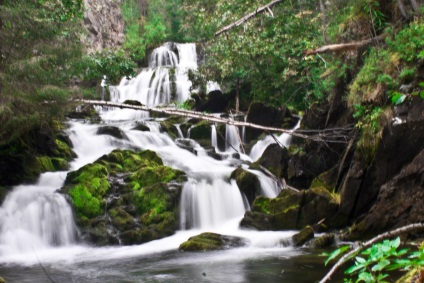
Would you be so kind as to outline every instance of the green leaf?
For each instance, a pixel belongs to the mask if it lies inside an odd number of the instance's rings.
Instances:
[[[400,93],[396,93],[392,96],[391,100],[393,104],[398,105],[400,104],[405,100],[406,96],[406,95]]]
[[[420,96],[423,100],[424,98],[424,91],[421,91],[420,94]]]
[[[333,259],[347,251],[349,248],[349,246],[343,246],[333,251],[329,254],[329,256],[325,262],[325,266]]]
[[[367,283],[374,283],[375,281],[375,280],[372,274],[371,274],[367,272],[362,272],[364,273],[360,273],[358,277],[358,281],[356,282],[360,282],[363,281]]]
[[[371,269],[373,271],[380,271],[384,269],[384,268],[390,264],[390,261],[388,260],[383,260],[378,263],[379,264],[374,265]]]

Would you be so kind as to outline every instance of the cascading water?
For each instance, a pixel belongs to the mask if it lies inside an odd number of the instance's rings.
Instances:
[[[41,262],[52,274],[61,277],[55,282],[200,282],[206,278],[211,282],[257,282],[261,279],[245,272],[259,270],[263,267],[267,269],[276,262],[283,263],[289,258],[299,255],[298,251],[283,244],[294,232],[263,232],[240,230],[238,224],[249,207],[235,182],[227,179],[240,161],[232,159],[216,160],[205,154],[195,154],[178,146],[168,135],[160,132],[159,123],[151,120],[146,112],[117,109],[97,108],[103,123],[118,127],[128,139],[120,140],[110,136],[96,134],[100,125],[86,123],[82,121],[70,121],[68,133],[78,157],[71,165],[71,170],[76,170],[117,148],[130,149],[148,149],[158,152],[166,165],[185,171],[189,177],[181,194],[180,213],[181,229],[173,236],[141,245],[126,247],[97,248],[85,246],[78,237],[70,207],[63,196],[56,192],[63,184],[67,172],[47,173],[42,175],[37,184],[14,187],[0,208],[0,275],[10,282],[47,282],[46,277],[37,266]],[[199,255],[177,252],[178,246],[190,237],[206,231],[243,237],[249,242],[248,247]],[[111,100],[137,99],[143,103],[164,103],[166,95],[153,98],[149,96],[152,78],[157,69],[143,70],[136,79],[123,81],[119,87],[119,94],[112,95]],[[178,63],[183,68],[195,67],[194,46],[180,44],[178,48]],[[275,197],[280,190],[274,181],[259,172],[253,171],[260,178],[264,196]],[[154,65],[163,68],[176,63],[176,58],[169,52],[170,48],[166,46],[163,50],[158,50]],[[226,135],[232,146],[228,151],[240,148],[239,134],[234,126],[228,126]],[[133,130],[136,122],[146,124],[150,130],[145,132]],[[270,282],[280,282],[281,267],[277,265],[276,274]],[[167,85],[166,80],[161,82],[161,89]],[[15,268],[2,267],[12,264]],[[246,264],[257,261],[256,265]],[[292,281],[285,282],[309,282],[305,281]]]

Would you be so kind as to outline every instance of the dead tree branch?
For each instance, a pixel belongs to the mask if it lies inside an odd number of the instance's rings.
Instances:
[[[271,11],[270,8],[276,4],[277,4],[284,1],[282,0],[274,0],[266,5],[258,8],[255,11],[248,14],[243,17],[235,22],[232,23],[226,26],[215,33],[215,37],[230,30],[235,27],[242,25],[242,24],[258,14],[267,11]],[[269,14],[273,15],[272,12]]]
[[[384,39],[385,35],[382,35],[368,39],[360,41],[351,42],[347,43],[333,44],[323,46],[316,49],[303,51],[303,55],[305,56],[319,54],[330,52],[340,52],[352,50],[356,50],[362,47],[367,45],[376,43]]]
[[[350,259],[361,250],[366,248],[384,239],[391,238],[408,232],[420,230],[424,229],[424,223],[417,223],[415,224],[411,224],[379,235],[366,242],[354,249],[349,252],[339,259],[338,261],[326,275],[319,283],[323,283],[327,282],[336,270],[343,264]]]
[[[301,138],[318,142],[335,143],[340,143],[344,144],[347,143],[354,127],[329,129],[312,131],[311,130],[303,131],[294,131],[286,129],[274,127],[269,127],[251,123],[218,117],[214,115],[201,112],[178,109],[174,107],[149,107],[142,105],[135,105],[116,103],[106,101],[90,100],[73,100],[79,103],[108,107],[123,108],[168,114],[169,115],[176,115],[190,118],[194,118],[216,123],[220,123],[237,126],[259,129],[264,131],[284,133]]]

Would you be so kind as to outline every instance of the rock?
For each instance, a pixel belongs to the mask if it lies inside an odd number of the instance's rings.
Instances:
[[[210,122],[206,121],[200,121],[202,122],[196,124],[192,127],[190,129],[190,138],[196,140],[196,143],[197,142],[204,147],[212,146],[211,145],[211,140],[212,126]]]
[[[84,17],[84,24],[89,33],[85,41],[86,45],[88,46],[89,52],[99,51],[105,48],[111,48],[121,46],[123,43],[125,38],[124,33],[124,28],[125,24],[123,19],[119,2],[104,0],[84,0],[85,8],[86,6]]]
[[[214,233],[203,233],[196,236],[191,237],[185,242],[180,245],[178,249],[185,251],[209,251],[220,250],[237,247],[241,247],[246,245],[247,243],[246,239],[238,237],[232,236],[222,235]]]
[[[99,135],[108,135],[114,137],[118,139],[128,139],[124,132],[120,129],[118,127],[112,126],[101,126],[103,127],[99,127],[96,134]]]
[[[150,128],[146,125],[144,123],[138,122],[136,126],[133,128],[132,129],[132,130],[136,130],[145,132],[146,131],[150,131]]]
[[[318,249],[327,248],[331,246],[335,243],[335,235],[331,233],[332,234],[326,234],[322,236],[316,238],[311,241],[309,245],[312,248]]]
[[[136,106],[144,106],[142,103],[136,100],[126,100],[122,103],[125,104]]]
[[[332,221],[336,214],[338,208],[338,204],[331,194],[323,188],[314,188],[309,190],[297,192],[287,189],[282,190],[278,197],[273,199],[266,198],[261,196],[255,199],[250,212],[246,212],[245,216],[241,222],[241,227],[254,228],[260,230],[285,230],[300,229],[308,225],[312,225],[317,223],[324,219],[327,226],[331,227]]]
[[[255,162],[251,166],[251,168],[259,168],[259,164],[260,165],[266,168],[278,178],[284,178],[286,181],[288,177],[288,162],[290,157],[287,149],[282,147],[277,144],[270,144],[265,150],[261,157]]]
[[[380,190],[376,201],[372,207],[362,220],[358,221],[343,238],[347,240],[355,240],[359,239],[370,238],[384,231],[388,231],[394,229],[413,223],[419,223],[424,221],[424,207],[420,200],[424,198],[424,148],[414,159],[411,163],[406,166],[391,180],[382,186]]]
[[[248,201],[251,207],[256,197],[258,197],[261,193],[261,185],[257,176],[254,174],[239,167],[240,168],[238,168],[232,172],[230,178],[235,180],[240,190],[246,197]]]
[[[134,152],[130,150],[115,150],[109,154],[103,156],[93,163],[88,164],[76,171],[68,173],[64,186],[60,191],[68,195],[75,212],[76,222],[83,236],[87,241],[97,245],[138,244],[172,235],[178,228],[178,208],[182,182],[186,180],[185,173],[163,165],[161,158],[154,152],[149,150],[138,152]]]
[[[340,190],[341,197],[340,214],[351,221],[368,212],[372,205],[377,199],[381,186],[394,178],[407,164],[411,163],[418,154],[423,150],[424,130],[424,119],[405,123],[393,127],[389,126],[384,127],[382,134],[381,140],[374,154],[373,160],[370,165],[363,157],[363,150],[357,149],[355,153],[351,164]]]
[[[298,233],[292,236],[293,245],[298,247],[303,245],[310,240],[314,238],[314,232],[312,228],[313,227],[307,226],[304,228]]]
[[[215,90],[210,92],[209,92],[206,97],[206,101],[202,101],[197,97],[195,98],[196,102],[196,111],[212,113],[221,113],[225,111],[229,103],[231,97],[228,95],[224,94],[219,90]]]
[[[294,127],[299,119],[292,116],[289,110],[285,107],[278,109],[264,104],[259,102],[253,102],[249,107],[246,120],[247,122],[264,126],[277,127],[281,127],[289,129]],[[257,139],[261,135],[263,131],[261,130],[250,128],[246,128],[246,138],[248,142]]]

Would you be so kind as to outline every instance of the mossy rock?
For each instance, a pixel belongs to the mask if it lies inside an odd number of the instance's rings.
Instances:
[[[251,168],[259,169],[261,165],[267,169],[277,177],[287,179],[288,177],[288,163],[290,156],[288,150],[284,148],[277,144],[270,144],[265,150],[260,158],[255,162],[251,166]]]
[[[261,186],[258,177],[254,174],[240,167],[238,168],[232,172],[230,178],[235,180],[240,190],[246,197],[249,203],[249,205],[252,205],[255,198],[261,194]]]
[[[161,132],[165,132],[166,133],[173,139],[178,138],[179,136],[178,130],[174,124],[170,123],[167,121],[162,121],[161,123],[160,121],[160,126]]]
[[[186,242],[182,243],[179,247],[180,250],[193,252],[196,251],[207,251],[222,250],[228,248],[241,247],[246,245],[246,240],[239,237],[222,235],[214,233],[202,233],[202,234],[195,236],[189,238]]]
[[[313,227],[307,226],[298,233],[292,236],[293,245],[298,247],[303,245],[310,240],[314,238],[314,232],[312,228]]]
[[[64,187],[61,191],[69,195],[76,214],[76,220],[82,234],[86,236],[89,241],[101,245],[117,244],[121,241],[125,244],[138,244],[172,235],[178,228],[178,207],[181,190],[181,182],[185,181],[186,177],[184,172],[163,165],[162,159],[154,152],[149,150],[138,152],[127,150],[115,150],[108,154],[103,156],[93,163],[85,166],[76,171],[68,173]]]
[[[315,188],[322,187],[329,191],[330,192],[334,192],[336,186],[338,173],[338,166],[336,166],[331,169],[325,172],[320,174],[318,177],[313,180],[310,186],[310,188]]]
[[[330,234],[326,234],[312,240],[309,246],[312,248],[319,249],[327,248],[335,244],[335,235],[331,233]]]
[[[66,138],[56,138],[54,141],[56,147],[53,151],[54,156],[56,157],[60,157],[65,159],[70,160],[76,157],[76,155],[72,150],[69,143],[68,143],[62,140]]]
[[[211,135],[212,131],[211,127],[211,123],[206,121],[203,121],[193,126],[190,130],[190,138],[195,140],[200,144],[203,146],[211,146]]]

